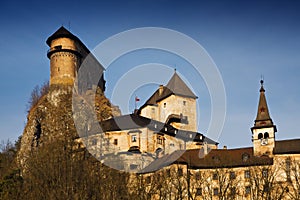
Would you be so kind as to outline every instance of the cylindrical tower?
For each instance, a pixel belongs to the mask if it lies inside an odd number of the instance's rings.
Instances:
[[[73,85],[76,75],[82,56],[80,52],[80,48],[78,44],[79,39],[63,27],[61,27],[52,35],[46,41],[50,48],[48,51],[47,55],[50,60],[50,85]]]

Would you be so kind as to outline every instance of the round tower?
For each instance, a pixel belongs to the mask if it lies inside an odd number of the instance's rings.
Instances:
[[[80,46],[77,44],[80,44],[80,40],[66,29],[62,25],[62,27],[58,29],[55,33],[48,38],[46,42],[50,48],[47,53],[47,56],[50,60],[50,85],[73,85],[80,62],[82,56],[80,52]]]

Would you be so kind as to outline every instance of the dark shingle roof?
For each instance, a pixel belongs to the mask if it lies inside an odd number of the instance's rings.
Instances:
[[[65,28],[65,27],[62,26],[47,39],[46,43],[50,46],[52,40],[59,38],[66,37],[66,38],[70,38],[74,40],[81,41],[78,38]]]
[[[206,137],[201,133],[177,129],[170,125],[138,115],[134,114],[130,114],[128,115],[124,115],[116,117],[100,122],[100,126],[103,132],[114,131],[129,130],[137,130],[141,128],[147,128],[158,133],[169,135],[185,141],[206,142],[209,144],[218,144],[218,143]],[[88,131],[87,135],[94,135],[99,133],[99,126],[95,125]]]
[[[197,97],[191,90],[184,82],[175,71],[174,75],[172,77],[166,86],[172,93],[176,95],[185,96],[193,98],[197,98]]]
[[[276,154],[299,154],[300,152],[300,139],[291,139],[293,140],[289,140],[275,141],[275,147],[273,153]]]
[[[203,155],[203,150],[195,149],[183,151],[176,151],[169,155],[167,155],[154,161],[140,172],[141,173],[153,172],[161,168],[174,163],[185,164],[190,168],[197,169],[222,168],[228,168],[249,166],[266,165],[273,165],[273,159],[267,156],[263,156],[259,157],[253,155],[253,147],[248,148],[230,149],[231,150],[223,149],[214,149],[209,152],[204,158]]]
[[[173,94],[180,96],[188,97],[197,99],[197,97],[191,90],[184,82],[179,76],[176,72],[175,72],[171,79],[169,81],[166,86],[160,86],[162,87],[162,91],[160,94],[160,89],[157,89],[153,95],[147,100],[143,106],[141,106],[140,110],[147,105],[154,105],[158,102],[164,99]]]
[[[274,126],[271,118],[269,112],[265,95],[265,90],[263,86],[263,80],[261,80],[261,84],[260,93],[259,101],[257,115],[255,121],[254,127],[252,128],[263,127],[268,127],[273,126],[275,129],[275,133],[276,131],[276,126]]]

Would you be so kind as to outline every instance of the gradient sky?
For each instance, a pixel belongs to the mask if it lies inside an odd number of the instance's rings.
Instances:
[[[26,105],[31,92],[35,85],[41,84],[49,79],[49,61],[46,55],[48,48],[45,42],[47,38],[62,25],[68,28],[84,42],[88,48],[93,49],[102,41],[115,34],[129,29],[143,27],[162,27],[172,29],[183,33],[193,38],[203,46],[215,62],[222,76],[226,90],[227,102],[227,111],[225,125],[219,141],[221,146],[236,147],[251,146],[251,136],[250,127],[254,125],[259,94],[259,81],[262,74],[264,76],[267,99],[271,116],[278,129],[277,139],[300,138],[300,129],[298,125],[300,117],[300,78],[300,1],[294,1],[175,1],[171,0],[125,1],[54,1],[39,1],[0,1],[0,57],[1,61],[0,74],[0,87],[1,91],[0,106],[0,140],[4,141],[9,140],[14,141],[21,135],[26,122]],[[202,94],[198,94],[201,113],[199,131],[205,132],[205,124],[209,115],[209,93],[205,90]],[[178,66],[179,72],[184,63],[165,55],[163,64]],[[120,72],[117,66],[105,75],[109,86],[112,75]],[[144,94],[140,91],[136,91],[141,98],[141,104],[152,93],[151,88],[147,88],[150,94]],[[150,55],[146,52],[142,55],[130,55],[132,60],[137,59],[142,63],[145,54]],[[166,77],[163,83],[167,82],[170,77]],[[193,80],[190,85],[198,85]],[[119,66],[123,65],[120,59]]]

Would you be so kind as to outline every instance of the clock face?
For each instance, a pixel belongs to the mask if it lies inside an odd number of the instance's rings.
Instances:
[[[268,143],[268,139],[261,139],[261,145],[267,145]]]

